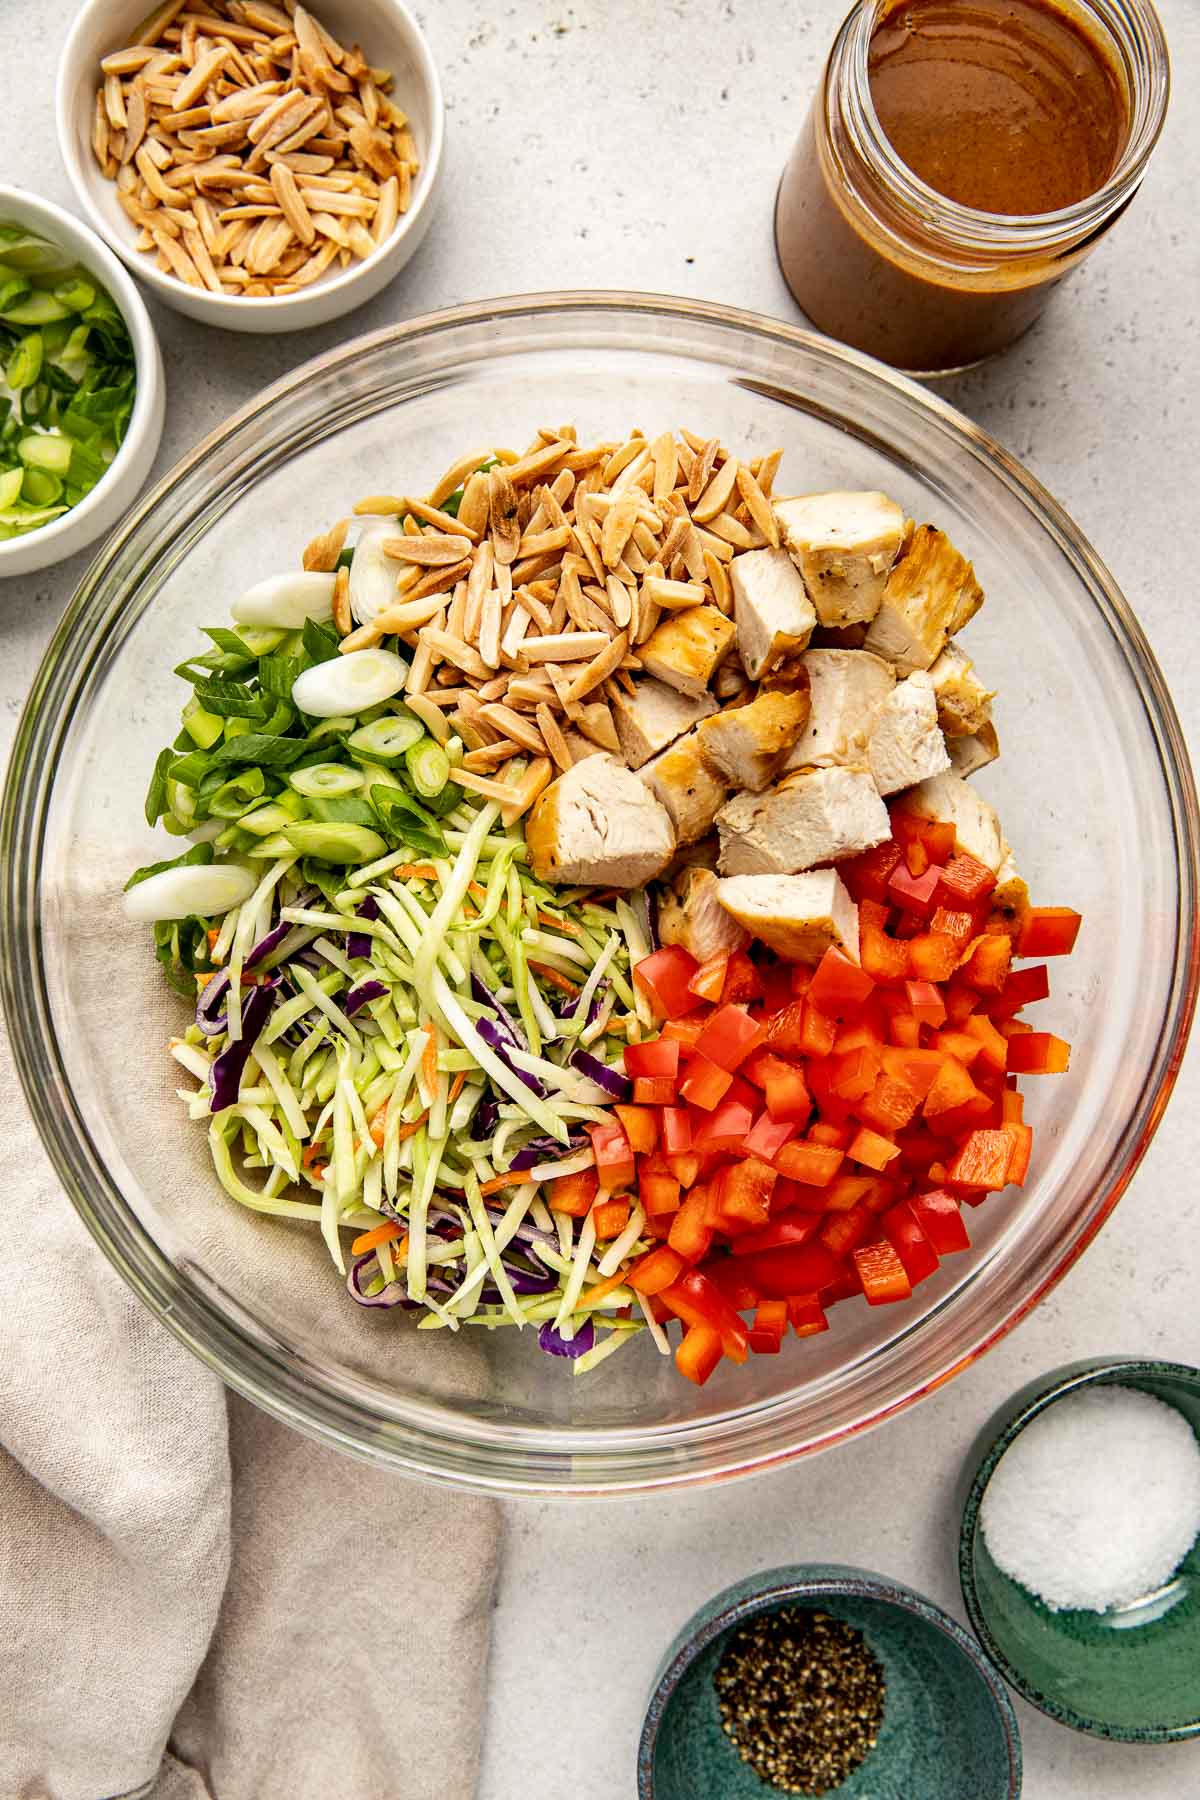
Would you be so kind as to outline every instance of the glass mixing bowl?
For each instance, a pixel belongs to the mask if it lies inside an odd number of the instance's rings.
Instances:
[[[1162,1113],[1181,1057],[1197,986],[1197,805],[1186,753],[1164,682],[1127,603],[1068,517],[997,445],[921,388],[838,345],[752,315],[653,297],[561,295],[474,305],[396,327],[324,356],[264,393],[178,466],[122,528],[87,575],[38,673],[18,737],[4,811],[4,982],[19,1068],[50,1155],[83,1219],[124,1277],[171,1329],[239,1391],[300,1429],[398,1470],[482,1490],[579,1494],[679,1485],[756,1469],[830,1444],[911,1404],[993,1343],[1063,1275],[1117,1202]],[[1027,1083],[1037,1140],[1029,1184],[972,1212],[973,1250],[947,1261],[911,1303],[881,1310],[850,1301],[834,1309],[831,1331],[691,1387],[645,1338],[581,1379],[511,1330],[417,1333],[406,1321],[353,1307],[314,1232],[250,1215],[225,1198],[208,1165],[204,1134],[184,1118],[165,1041],[187,1016],[160,978],[146,930],[124,921],[119,894],[129,869],[164,850],[143,823],[142,802],[154,754],[175,733],[183,690],[171,673],[249,581],[297,561],[304,542],[366,492],[420,490],[465,448],[527,441],[539,425],[575,421],[584,440],[682,424],[752,453],[785,446],[781,490],[883,488],[917,518],[939,522],[974,560],[989,600],[965,641],[998,699],[1003,759],[981,775],[1037,898],[1081,908],[1085,921],[1075,955],[1058,964],[1046,1019],[1075,1045],[1069,1076]]]

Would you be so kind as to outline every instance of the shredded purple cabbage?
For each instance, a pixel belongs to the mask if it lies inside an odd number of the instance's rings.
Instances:
[[[214,1061],[210,1074],[212,1090],[211,1112],[217,1113],[236,1103],[243,1070],[252,1050],[270,1015],[279,985],[278,979],[272,979],[249,990],[242,1003],[242,1033],[237,1041],[227,1046]]]
[[[292,925],[281,921],[269,931],[250,951],[244,959],[243,967],[249,968],[253,967],[274,951],[293,929]]]
[[[570,1066],[600,1086],[609,1097],[616,1101],[628,1101],[633,1090],[630,1081],[624,1074],[611,1068],[585,1050],[579,1047],[569,1058]]]
[[[552,1321],[546,1321],[539,1330],[538,1339],[539,1348],[549,1355],[574,1359],[580,1357],[593,1347],[595,1339],[595,1329],[592,1321],[589,1317],[579,1326],[573,1339],[565,1340],[555,1328]]]
[[[367,979],[349,990],[343,1002],[343,1010],[347,1016],[351,1017],[372,1001],[385,997],[388,991],[385,983],[377,979]]]
[[[517,1078],[540,1098],[546,1098],[549,1091],[539,1079],[531,1073],[514,1065],[509,1052],[513,1048],[525,1048],[513,1042],[511,1034],[498,1021],[482,1018],[476,1021],[476,1028],[480,1036],[494,1051]]]
[[[229,971],[223,970],[203,987],[198,997],[195,1013],[195,1023],[208,1036],[222,1035],[227,1027],[226,1007],[224,1003],[230,980]]]
[[[585,1145],[587,1141],[586,1133],[576,1126],[569,1133],[568,1145],[547,1136],[540,1136],[531,1140],[514,1154],[509,1167],[515,1171],[527,1170],[548,1157],[560,1158]]]
[[[370,959],[372,944],[369,934],[358,932],[350,932],[345,939],[346,955],[352,959]],[[357,909],[356,916],[371,921],[378,919],[380,915],[378,904],[373,896],[368,895]]]

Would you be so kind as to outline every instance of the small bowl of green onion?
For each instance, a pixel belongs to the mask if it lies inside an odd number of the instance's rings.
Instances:
[[[43,569],[78,552],[110,529],[143,487],[158,449],[164,419],[164,380],[158,342],[147,311],[123,265],[92,232],[58,206],[20,189],[0,184],[0,579]]]

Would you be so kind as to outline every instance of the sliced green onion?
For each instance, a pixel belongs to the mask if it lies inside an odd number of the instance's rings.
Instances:
[[[309,765],[292,771],[288,777],[290,785],[301,795],[327,798],[345,795],[363,787],[364,777],[360,771],[342,764],[329,762]]]

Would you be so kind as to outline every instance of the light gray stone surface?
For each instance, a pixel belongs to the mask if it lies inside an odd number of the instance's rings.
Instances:
[[[769,227],[774,186],[844,0],[527,1],[493,9],[445,0],[420,11],[446,84],[449,142],[445,199],[423,252],[381,297],[349,321],[274,341],[212,332],[151,303],[163,339],[169,411],[160,472],[258,388],[350,334],[475,297],[553,287],[653,288],[796,317],[775,265]],[[505,1567],[498,1605],[481,1800],[518,1800],[538,1789],[594,1800],[631,1793],[635,1737],[658,1656],[677,1628],[707,1595],[753,1568],[816,1557],[857,1562],[899,1576],[958,1612],[952,1484],[975,1430],[1004,1395],[1036,1372],[1077,1355],[1130,1350],[1200,1361],[1196,1304],[1200,1066],[1192,1055],[1149,1155],[1113,1220],[1080,1266],[1017,1333],[916,1412],[834,1453],[748,1485],[606,1506],[525,1503],[509,1507]],[[1192,0],[1160,0],[1175,60],[1175,98],[1164,141],[1136,206],[1035,331],[1009,354],[943,390],[1033,469],[1082,524],[1137,609],[1166,674],[1190,740],[1200,726],[1194,558],[1198,450],[1200,238],[1195,225],[1200,132],[1200,15]],[[1200,1792],[1200,1745],[1138,1751],[1077,1738],[1022,1707],[1029,1800],[1176,1800]],[[72,0],[6,1],[5,25],[22,15],[21,52],[0,58],[0,173],[70,206],[53,141],[53,73]],[[86,559],[0,587],[0,673],[5,750],[36,665]]]

